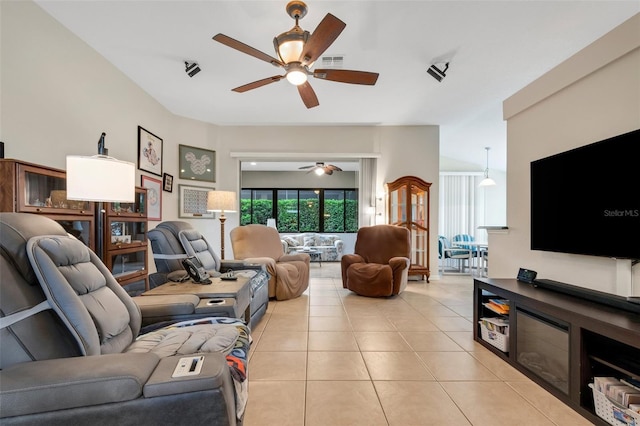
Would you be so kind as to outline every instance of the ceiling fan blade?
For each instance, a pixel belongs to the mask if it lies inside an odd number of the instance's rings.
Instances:
[[[316,61],[324,52],[337,38],[347,25],[332,14],[328,13],[313,32],[307,41],[301,54],[300,60],[303,65],[308,65]]]
[[[298,168],[301,170],[317,167],[314,165],[308,165],[310,166],[304,166]]]
[[[375,85],[380,74],[371,72],[349,70],[335,69],[316,69],[313,74],[315,78],[345,83],[368,85]]]
[[[333,174],[333,170],[327,168],[327,169],[324,170],[324,173],[327,175],[331,175]]]
[[[267,54],[241,42],[223,34],[219,33],[213,37],[213,40],[217,41],[227,46],[266,62],[268,62],[276,66],[284,66],[284,64],[279,60]]]
[[[286,76],[281,76],[277,75],[256,81],[237,87],[231,90],[236,92],[241,93],[264,86],[271,83],[276,82],[280,80]]]
[[[308,82],[306,82],[297,86],[300,95],[304,103],[307,108],[312,108],[318,106],[319,102],[316,95],[314,90]]]
[[[325,166],[329,169],[333,171],[343,171],[340,167],[333,165],[327,165],[329,166]]]

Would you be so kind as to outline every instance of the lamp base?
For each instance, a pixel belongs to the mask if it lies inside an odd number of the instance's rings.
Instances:
[[[219,218],[220,219],[221,227],[220,235],[221,241],[221,260],[225,260],[225,239],[224,226],[226,219],[226,217],[222,213]]]

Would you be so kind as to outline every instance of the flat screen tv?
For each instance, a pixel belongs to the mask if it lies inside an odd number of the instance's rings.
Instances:
[[[640,129],[634,131],[531,162],[531,249],[536,250],[620,258],[640,259]]]

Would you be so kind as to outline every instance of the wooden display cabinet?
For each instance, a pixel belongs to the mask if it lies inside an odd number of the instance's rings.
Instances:
[[[388,223],[408,228],[411,233],[411,264],[408,275],[417,275],[425,278],[429,283],[430,271],[430,244],[429,240],[430,208],[429,192],[431,184],[415,176],[405,176],[386,184],[388,199]]]
[[[95,207],[93,202],[66,200],[66,171],[11,159],[0,159],[0,180],[2,184],[0,191],[0,211],[42,214],[60,223],[66,231],[75,236],[92,249],[95,249]]]
[[[103,232],[104,262],[119,283],[125,285],[144,280],[146,290],[149,290],[148,279],[148,263],[147,259],[148,243],[147,235],[148,231],[147,210],[147,189],[137,186],[135,191],[136,197],[133,203],[105,203],[105,224]]]

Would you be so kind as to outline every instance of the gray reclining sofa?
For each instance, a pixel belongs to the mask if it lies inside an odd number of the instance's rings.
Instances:
[[[250,318],[244,318],[250,326],[255,326],[265,313],[269,303],[268,286],[269,276],[262,264],[251,264],[242,260],[221,260],[217,254],[202,234],[188,223],[183,221],[166,221],[159,224],[147,234],[150,241],[157,273],[150,275],[151,286],[161,285],[168,281],[177,281],[183,279],[186,273],[182,265],[182,260],[189,256],[196,256],[210,276],[215,277],[229,270],[250,272],[255,271],[250,283]]]
[[[0,425],[160,425],[236,425],[241,423],[247,395],[246,366],[250,341],[249,331],[242,321],[228,318],[213,318],[198,325],[177,325],[139,336],[142,321],[139,308],[120,286],[97,256],[54,221],[43,216],[20,213],[0,213]],[[188,369],[200,365],[200,373],[173,378],[179,361]]]

